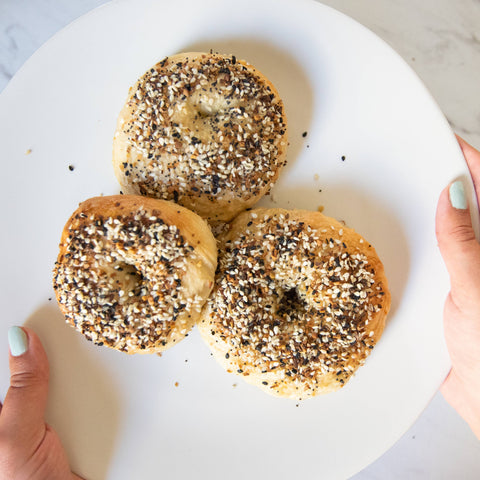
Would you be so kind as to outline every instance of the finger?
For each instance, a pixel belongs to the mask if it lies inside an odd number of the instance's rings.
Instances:
[[[32,330],[26,328],[12,327],[9,331],[10,362],[10,386],[8,390],[0,417],[0,430],[8,432],[13,440],[34,445],[36,441],[40,442],[45,432],[44,414],[47,400],[49,368],[46,354],[38,337]]]
[[[437,205],[436,224],[436,234],[440,250],[450,276],[452,297],[457,306],[467,305],[469,294],[473,288],[480,288],[480,246],[475,237],[463,184],[458,180],[442,191]]]
[[[473,147],[460,137],[457,134],[457,139],[466,161],[472,177],[475,188],[477,199],[480,198],[480,152]]]

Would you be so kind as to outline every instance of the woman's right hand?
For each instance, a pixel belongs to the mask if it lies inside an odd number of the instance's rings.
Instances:
[[[455,181],[442,192],[437,206],[436,231],[439,247],[450,276],[451,289],[445,303],[444,314],[444,332],[452,364],[451,370],[441,389],[445,398],[468,423],[476,435],[480,440],[480,245],[476,238],[472,226],[469,208],[462,181]],[[474,183],[477,199],[480,198],[480,152],[475,149],[459,137],[457,137],[465,157]]]

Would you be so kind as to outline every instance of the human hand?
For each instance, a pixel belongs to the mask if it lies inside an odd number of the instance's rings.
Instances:
[[[440,250],[450,276],[451,289],[445,303],[444,314],[444,332],[452,364],[452,368],[441,389],[445,398],[467,422],[480,440],[480,244],[476,239],[472,226],[469,207],[461,182],[457,181],[453,183],[442,192],[437,206],[436,225],[436,233]],[[457,137],[468,165],[474,184],[477,198],[480,198],[480,153],[459,137]]]
[[[11,384],[2,407],[0,403],[0,480],[81,480],[81,478],[71,472],[67,458],[57,434],[45,423],[44,416],[47,401],[49,369],[47,357],[39,339],[33,331],[26,328],[12,327],[9,332]]]

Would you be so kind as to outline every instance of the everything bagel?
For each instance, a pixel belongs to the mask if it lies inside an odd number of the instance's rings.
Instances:
[[[113,146],[113,163],[115,173],[125,193],[138,194],[174,201],[194,211],[209,221],[228,221],[241,211],[251,206],[270,190],[285,162],[287,143],[287,124],[283,104],[275,87],[257,69],[234,56],[191,52],[174,55],[166,58],[149,69],[130,90],[127,100],[119,116]]]
[[[69,219],[62,233],[59,254],[55,265],[53,282],[58,302],[67,322],[92,342],[128,353],[151,353],[165,350],[184,338],[194,324],[212,288],[217,256],[216,243],[206,222],[192,212],[171,202],[136,196],[115,196],[92,198],[82,203]]]
[[[218,266],[214,289],[204,308],[198,328],[219,363],[228,371],[238,374],[245,380],[274,395],[300,399],[340,389],[363,363],[382,334],[390,304],[390,296],[383,266],[372,246],[353,230],[318,212],[276,209],[258,209],[240,214],[231,224],[229,230],[220,238]]]

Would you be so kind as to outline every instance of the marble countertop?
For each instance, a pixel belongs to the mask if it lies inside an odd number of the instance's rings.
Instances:
[[[474,0],[336,0],[323,0],[322,2],[350,16],[370,29],[392,46],[410,65],[425,83],[455,131],[475,146],[480,147],[480,97],[478,88],[480,81],[480,0]],[[457,478],[467,480],[480,478],[480,443],[452,408],[437,394],[417,421],[392,448],[374,463],[353,477],[354,480],[397,479],[433,479],[437,480]],[[59,0],[0,0],[0,92],[25,61],[49,38],[75,18],[106,2],[102,0],[78,0],[71,2]]]

